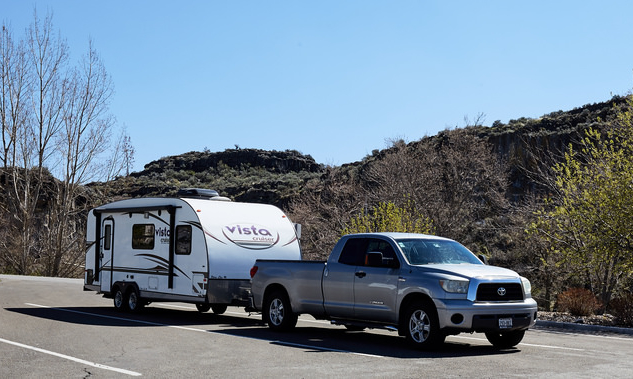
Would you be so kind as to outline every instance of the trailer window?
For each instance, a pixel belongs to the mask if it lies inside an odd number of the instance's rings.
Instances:
[[[155,236],[153,224],[133,224],[132,249],[139,249],[150,250],[154,249],[154,236]]]
[[[112,229],[112,225],[108,224],[105,225],[104,238],[104,250],[109,251],[111,248],[111,239]]]
[[[180,225],[176,227],[176,254],[183,255],[188,255],[191,253],[192,227],[189,225]]]

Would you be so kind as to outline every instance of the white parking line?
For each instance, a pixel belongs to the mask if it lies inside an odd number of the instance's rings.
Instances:
[[[174,304],[166,303],[154,303],[152,304],[161,307],[179,309],[195,310],[195,307],[191,306],[178,305]],[[305,322],[326,325],[331,325],[332,323],[328,321],[319,320],[311,319],[306,319],[301,317],[297,320],[300,322]],[[231,315],[244,316],[248,316],[248,312],[234,312],[228,311],[224,314]]]
[[[381,355],[370,354],[364,353],[352,352],[345,350],[321,347],[317,347],[310,345],[301,344],[282,341],[272,341],[273,343],[285,346],[296,347],[316,350],[333,352],[342,353],[347,353],[362,356],[376,358],[385,358],[385,356]]]
[[[93,362],[87,361],[82,359],[51,351],[20,343],[0,338],[0,342],[12,345],[42,353],[73,361],[79,363],[93,367],[101,369],[112,371],[123,374],[133,376],[141,376],[142,374],[137,372],[105,365]]]
[[[519,345],[550,349],[557,349],[575,351],[587,351],[584,349],[557,346],[525,343],[523,342]],[[191,307],[166,303],[157,303],[156,305],[167,307],[183,309],[195,309]],[[483,342],[487,342],[488,339],[462,335],[450,336],[456,338],[475,340]],[[304,322],[331,325],[329,321],[305,319],[299,317],[299,322]],[[315,348],[310,346],[279,341],[272,341],[275,343],[282,345],[310,348]],[[244,315],[244,313],[234,312],[227,312],[227,314]],[[321,350],[334,351],[338,351],[335,349],[319,348]],[[373,355],[372,356],[382,357],[384,356]],[[360,355],[366,355],[365,353]],[[343,352],[347,351],[339,351]]]
[[[520,345],[523,346],[529,346],[542,348],[553,349],[571,350],[574,351],[585,351],[585,349],[573,348],[559,346],[545,345],[535,344],[525,343],[521,342]],[[454,338],[466,339],[482,341],[483,342],[488,340],[484,338],[471,337],[467,336],[458,335],[456,336],[450,336]]]
[[[161,326],[178,329],[198,332],[211,333],[210,331],[201,329],[174,325],[120,317],[104,315],[68,309],[47,306],[29,303],[24,304],[36,307],[53,309],[61,311],[74,313],[122,321],[131,322],[155,326]],[[380,357],[383,358],[385,357],[380,355],[367,354],[310,345],[298,344],[276,340],[271,340],[245,336],[239,336],[239,337],[265,341],[279,345],[313,349],[317,350],[334,352],[347,353],[364,356]],[[583,349],[549,345],[532,344],[523,342],[519,345],[550,349],[556,349],[576,351],[587,351]],[[450,337],[455,338],[483,341],[488,341],[484,338],[481,338],[459,335]],[[161,306],[174,308],[189,309],[195,309],[192,307],[182,306],[171,304],[160,304]],[[329,322],[320,320],[313,320],[299,319],[299,321],[313,323],[326,324],[330,324]],[[227,312],[228,314],[243,315],[246,313],[232,312]]]
[[[628,341],[633,342],[633,337],[627,335],[622,337],[610,335],[596,335],[584,333],[578,333],[573,331],[575,330],[570,330],[560,331],[549,329],[530,329],[530,333],[540,333],[559,334],[580,336],[599,339],[608,339],[613,340]]]
[[[206,332],[205,330],[187,327],[166,324],[147,321],[105,315],[74,310],[54,307],[35,304],[29,303],[25,303],[26,305],[43,308],[53,309],[61,311],[92,316],[97,317],[117,320],[121,321],[134,322],[154,326],[161,326],[192,331],[202,332]]]

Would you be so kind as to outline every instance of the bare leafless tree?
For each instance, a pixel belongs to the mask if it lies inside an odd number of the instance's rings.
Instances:
[[[122,134],[117,141],[126,144],[123,149],[110,147],[116,126],[115,120],[109,113],[109,101],[113,92],[111,80],[91,42],[87,52],[77,66],[70,65],[68,47],[64,39],[53,31],[52,16],[48,15],[42,22],[34,12],[34,21],[27,30],[26,40],[15,41],[8,27],[4,24],[0,45],[2,81],[0,91],[0,117],[2,124],[2,195],[3,229],[13,237],[0,241],[0,263],[4,270],[20,274],[39,273],[54,276],[72,276],[78,274],[83,255],[84,215],[91,203],[88,194],[82,186],[86,182],[118,174],[125,166],[108,167],[100,162],[118,162],[123,159],[110,154],[127,154],[123,161],[131,159],[133,151],[128,137]]]
[[[351,218],[360,216],[382,203],[388,202],[400,207],[413,207],[418,218],[430,220],[436,234],[457,239],[478,250],[491,251],[496,240],[487,236],[497,234],[505,227],[500,217],[509,210],[509,203],[505,196],[508,185],[508,170],[486,141],[478,136],[475,128],[465,128],[442,132],[438,136],[411,143],[400,140],[393,141],[392,146],[356,165],[330,170],[322,179],[322,184],[314,183],[306,187],[301,196],[292,203],[291,213],[296,220],[304,225],[303,246],[312,255],[326,254],[324,247],[332,245]]]
[[[108,160],[103,164],[103,180],[108,181],[116,179],[117,176],[122,174],[126,176],[130,174],[134,161],[134,156],[135,150],[132,144],[131,140],[124,127],[116,138],[115,142],[111,148],[112,154]]]
[[[112,93],[111,80],[91,43],[89,50],[78,69],[73,70],[66,84],[68,101],[63,106],[63,127],[57,135],[57,153],[62,161],[59,186],[56,199],[51,205],[47,217],[50,221],[47,225],[55,239],[48,250],[49,262],[47,274],[53,276],[66,275],[79,264],[83,256],[82,236],[83,222],[78,217],[86,210],[78,200],[83,191],[81,185],[88,179],[94,179],[97,165],[97,159],[109,146],[108,142],[113,125],[113,119],[108,113],[109,100]]]
[[[380,159],[369,166],[364,176],[370,202],[390,201],[400,205],[404,201],[412,200],[420,214],[431,219],[437,234],[457,239],[468,244],[473,242],[482,231],[499,227],[494,217],[508,207],[508,202],[504,195],[508,184],[508,172],[506,167],[494,153],[485,140],[477,136],[476,131],[472,127],[441,132],[437,136],[408,144],[398,142]]]
[[[350,172],[336,168],[329,167],[323,177],[318,180],[307,183],[300,197],[290,203],[290,215],[293,221],[302,224],[302,247],[304,259],[325,259],[349,220],[363,211],[366,204],[363,199],[363,191],[356,178],[349,176]]]

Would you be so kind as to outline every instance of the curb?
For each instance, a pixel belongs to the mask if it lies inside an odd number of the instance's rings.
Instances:
[[[592,332],[602,332],[620,334],[633,335],[633,328],[617,327],[597,325],[591,325],[578,323],[562,322],[539,320],[537,320],[535,326],[539,328],[553,328],[579,331]]]

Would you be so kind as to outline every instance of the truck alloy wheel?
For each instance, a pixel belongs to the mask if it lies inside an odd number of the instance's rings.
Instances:
[[[283,322],[285,312],[285,308],[283,302],[278,298],[276,298],[271,301],[269,308],[269,321],[276,326],[280,326]]]
[[[409,333],[412,339],[417,343],[422,343],[428,339],[431,331],[431,325],[430,320],[427,314],[423,311],[418,309],[413,312],[409,320]]]

